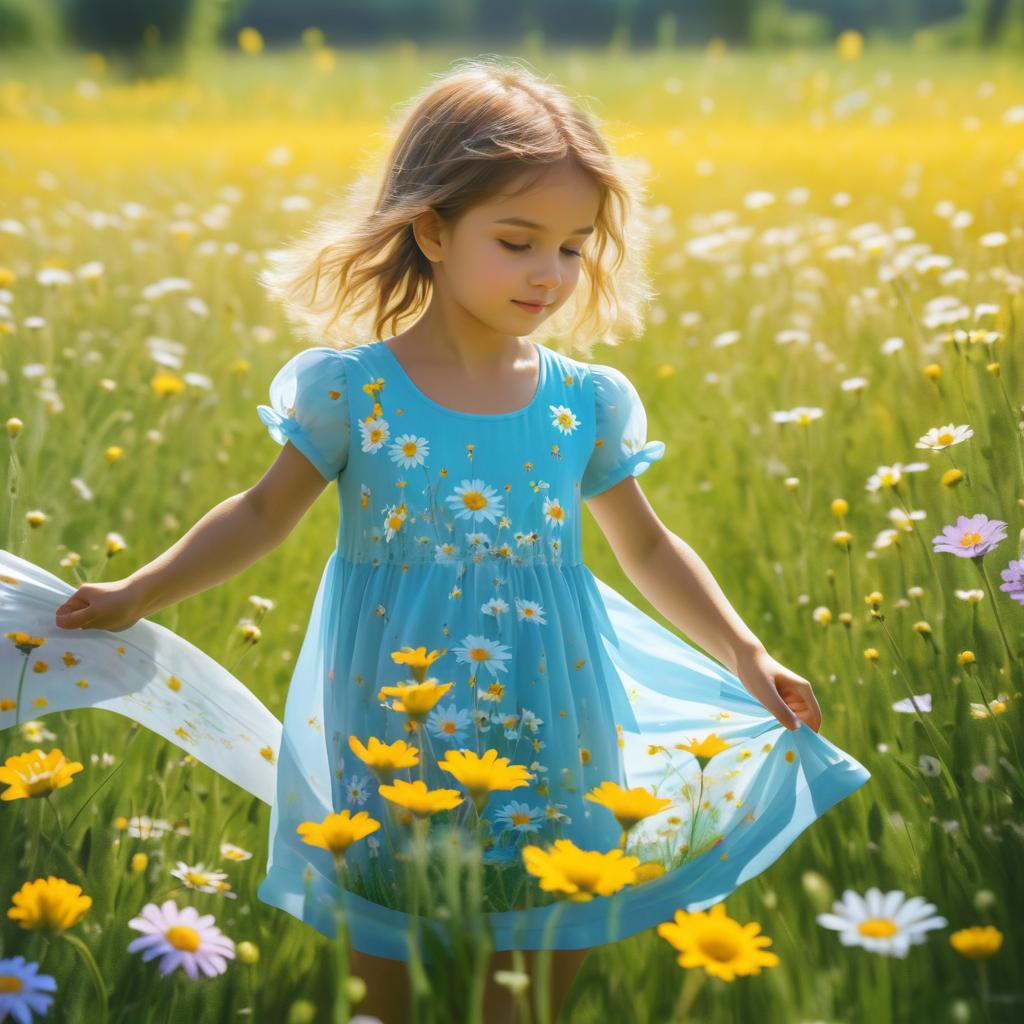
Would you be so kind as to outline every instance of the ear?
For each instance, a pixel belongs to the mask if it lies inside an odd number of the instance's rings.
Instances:
[[[446,231],[444,223],[434,209],[430,208],[417,216],[411,223],[414,238],[421,251],[430,262],[439,262],[443,257],[446,240]]]

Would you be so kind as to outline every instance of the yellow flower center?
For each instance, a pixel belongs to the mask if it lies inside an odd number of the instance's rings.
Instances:
[[[490,657],[490,653],[487,649],[481,648],[472,648],[469,653],[471,658],[476,661],[487,661]]]
[[[972,532],[963,534],[960,542],[962,546],[966,547],[978,544],[981,540],[980,534],[976,532]]]
[[[173,925],[165,934],[166,940],[176,949],[191,952],[196,951],[200,945],[200,937],[198,932],[189,926],[181,925]]]
[[[403,452],[406,456],[413,457],[417,452],[418,448],[416,442],[406,442],[402,447]]]
[[[700,936],[698,942],[699,947],[704,954],[711,959],[721,962],[728,962],[734,960],[741,952],[734,935],[708,927]]]
[[[485,497],[482,493],[475,491],[470,491],[463,494],[463,500],[466,507],[473,510],[478,510],[486,507],[487,501]]]
[[[208,875],[202,872],[191,871],[186,873],[187,880],[194,885],[200,886],[209,884],[209,880]]]
[[[21,979],[15,976],[9,975],[0,975],[0,993],[16,993],[22,991],[23,987],[23,983]]]
[[[861,934],[870,937],[889,937],[896,933],[898,929],[891,919],[881,918],[869,918],[859,924],[858,929]]]

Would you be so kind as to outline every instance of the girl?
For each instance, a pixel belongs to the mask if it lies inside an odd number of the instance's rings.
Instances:
[[[441,928],[414,933],[406,869],[413,855],[435,867],[443,849],[473,831],[483,847],[485,906],[499,966],[509,966],[511,950],[555,949],[555,1013],[588,948],[626,937],[671,918],[676,909],[705,910],[772,863],[801,831],[869,778],[864,767],[819,735],[821,713],[809,682],[774,659],[736,613],[697,554],[658,519],[636,480],[666,449],[647,437],[644,404],[623,372],[567,354],[635,331],[650,289],[641,267],[646,248],[640,189],[587,114],[516,62],[464,61],[412,100],[374,197],[353,188],[348,211],[278,257],[263,281],[315,342],[282,365],[257,413],[283,451],[261,480],[208,514],[172,548],[122,582],[82,586],[54,610],[59,630],[97,630],[94,663],[106,657],[104,704],[156,729],[251,790],[267,793],[266,765],[274,762],[269,867],[258,896],[332,936],[332,906],[344,902],[357,972],[370,983],[363,1011],[393,1022],[404,1018],[406,959],[440,967]],[[336,547],[327,561],[291,684],[280,738],[247,690],[184,641],[139,618],[231,577],[282,542],[328,482],[337,487],[342,513]],[[591,573],[581,558],[580,501],[586,501],[627,575],[668,620],[710,652],[709,658],[651,619]],[[175,705],[138,700],[140,667],[160,643],[146,686],[177,665],[175,699],[208,724],[180,736]],[[52,603],[61,582],[7,555],[4,578]],[[134,681],[116,681],[110,630],[133,637]],[[23,629],[29,601],[2,603],[4,629]],[[486,1020],[503,1021],[511,1011],[491,982]],[[231,732],[231,753],[217,749],[215,731]],[[531,339],[542,326],[557,347]],[[343,851],[344,884],[331,854]],[[415,844],[429,822],[432,845]]]

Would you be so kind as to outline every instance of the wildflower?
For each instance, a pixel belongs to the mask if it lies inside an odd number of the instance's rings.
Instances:
[[[262,52],[264,45],[263,37],[259,31],[254,27],[246,26],[241,29],[238,34],[238,44],[240,49],[246,54],[250,56],[257,55]]]
[[[914,713],[915,709],[922,712],[931,712],[932,708],[932,697],[930,693],[923,693],[925,694],[914,695],[913,700],[906,698],[896,702],[891,706],[894,711],[905,713]]]
[[[863,897],[848,888],[841,899],[833,902],[832,913],[817,914],[817,922],[823,926],[840,932],[840,940],[843,945],[859,945],[868,951],[905,958],[911,945],[924,943],[926,931],[947,925],[945,918],[933,914],[937,908],[920,897],[907,898],[901,890],[893,890],[883,894],[877,887],[871,887]]]
[[[547,850],[534,845],[525,846],[522,851],[522,860],[527,871],[540,879],[540,888],[546,892],[564,893],[571,902],[590,901],[595,895],[602,896],[610,895],[635,882],[635,871],[640,863],[639,858],[627,855],[620,849],[604,852],[582,850],[569,839],[559,839]]]
[[[297,826],[296,832],[303,837],[305,843],[328,850],[336,858],[343,857],[349,846],[380,828],[380,823],[370,817],[366,811],[360,811],[354,816],[346,809],[339,813],[330,813],[320,822],[306,821]]]
[[[220,844],[219,851],[222,857],[230,860],[241,861],[250,859],[254,854],[242,848],[230,843],[225,842]]]
[[[998,588],[1007,593],[1012,600],[1024,605],[1024,557],[1015,560],[1011,560],[1000,575],[1004,582]]]
[[[141,873],[145,871],[149,862],[149,858],[147,854],[143,852],[138,852],[133,854],[130,861],[130,866],[133,873]]]
[[[522,833],[539,831],[540,821],[545,816],[543,811],[520,801],[510,801],[495,817],[495,823],[503,825],[506,830],[512,830]]]
[[[950,553],[962,557],[979,557],[989,552],[1006,537],[1006,522],[998,520],[991,520],[981,512],[970,517],[960,515],[955,525],[944,526],[941,534],[932,538],[934,552]]]
[[[390,652],[394,663],[408,665],[417,682],[424,682],[426,678],[426,672],[433,663],[445,653],[446,649],[426,651],[426,647],[420,647],[416,648],[404,647],[397,651]]]
[[[491,792],[498,790],[507,790],[527,785],[533,777],[524,765],[512,765],[509,758],[498,757],[496,749],[491,748],[481,756],[470,750],[446,751],[444,759],[438,762],[438,767],[452,774],[469,792],[478,813],[482,812]]]
[[[611,811],[622,829],[620,845],[624,847],[628,833],[638,822],[672,805],[671,799],[657,797],[644,787],[637,787],[626,790],[612,781],[605,781],[585,795],[585,799],[599,804]]]
[[[454,683],[439,684],[435,679],[422,682],[381,687],[378,696],[382,700],[389,696],[399,698],[390,705],[393,710],[406,713],[411,721],[418,722],[423,720]]]
[[[126,826],[128,835],[134,838],[149,839],[161,839],[165,833],[172,830],[173,826],[169,821],[161,818],[152,818],[148,816],[134,816],[128,820]]]
[[[226,884],[227,874],[223,872],[208,870],[203,863],[192,866],[183,861],[178,860],[175,868],[170,870],[170,874],[184,883],[188,888],[207,893],[222,892],[230,898],[236,898],[236,894],[230,893]]]
[[[92,904],[92,898],[83,894],[80,886],[51,875],[47,878],[40,878],[24,883],[12,897],[12,906],[8,911],[8,917],[18,922],[23,929],[39,931],[52,938],[76,924]]]
[[[235,957],[234,943],[215,926],[213,914],[200,915],[193,907],[179,908],[170,898],[159,907],[154,903],[146,904],[138,915],[128,922],[129,927],[144,933],[129,943],[127,952],[143,951],[142,960],[147,961],[160,956],[160,973],[165,976],[181,966],[190,979],[196,980],[200,972],[211,977],[226,972],[227,961]]]
[[[915,447],[935,451],[939,451],[969,439],[974,433],[972,428],[968,425],[955,426],[951,423],[940,427],[931,429],[916,442]]]
[[[41,1015],[46,1013],[53,1001],[53,997],[42,993],[56,991],[56,980],[51,976],[38,973],[39,963],[26,961],[25,957],[19,955],[9,959],[0,959],[0,1022],[10,1017],[22,1024],[29,1024],[32,1011]]]
[[[0,797],[4,801],[26,798],[46,797],[56,789],[69,785],[72,781],[72,776],[85,768],[80,762],[69,762],[59,748],[54,748],[45,755],[40,748],[21,755],[14,755],[6,759],[4,767],[0,768],[0,783],[9,786]]]
[[[237,958],[243,963],[249,965],[255,964],[259,961],[260,953],[258,946],[250,941],[243,941],[238,943],[236,948]]]
[[[392,785],[380,785],[379,792],[382,797],[410,811],[419,818],[425,818],[440,811],[452,809],[462,803],[464,796],[456,789],[446,789],[428,790],[424,782],[417,780],[410,782],[399,779]]]
[[[436,707],[430,712],[427,721],[427,728],[435,738],[442,739],[452,743],[462,742],[466,730],[471,724],[470,712],[467,708],[457,709],[453,703],[444,708]]]
[[[991,957],[999,950],[1003,942],[1003,935],[995,926],[987,925],[961,929],[952,933],[949,937],[950,944],[962,955],[971,959],[981,959]]]
[[[390,744],[383,743],[375,737],[370,737],[366,747],[355,735],[349,737],[349,744],[354,753],[368,766],[380,780],[389,781],[398,769],[416,766],[419,762],[419,751],[404,740],[397,740]]]
[[[709,911],[690,912],[677,908],[673,920],[659,924],[656,933],[681,952],[677,962],[684,968],[702,967],[707,974],[725,981],[733,981],[737,976],[758,975],[763,967],[778,966],[779,956],[763,948],[772,944],[771,938],[758,934],[762,928],[756,921],[743,925],[727,916],[724,903],[717,903]]]
[[[713,757],[732,746],[713,732],[699,741],[691,739],[688,744],[675,744],[676,749],[682,750],[690,753],[697,759],[702,771],[706,768],[707,764]]]

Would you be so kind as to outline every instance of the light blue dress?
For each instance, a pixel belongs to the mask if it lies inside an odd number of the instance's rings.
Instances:
[[[665,445],[647,439],[645,408],[630,381],[613,367],[582,362],[539,344],[540,381],[531,403],[512,413],[480,415],[448,410],[419,391],[388,346],[380,341],[347,349],[311,347],[288,359],[270,384],[270,403],[257,409],[276,443],[292,443],[338,490],[341,514],[336,546],[324,567],[289,690],[283,724],[228,670],[173,631],[144,619],[125,631],[59,629],[53,613],[76,589],[41,566],[0,550],[0,733],[30,718],[78,708],[104,708],[140,722],[271,805],[270,855],[259,898],[333,937],[335,900],[343,901],[353,946],[366,954],[408,960],[410,932],[422,939],[421,954],[446,943],[444,924],[408,915],[408,831],[348,739],[416,742],[379,690],[409,679],[411,672],[390,656],[404,647],[443,651],[428,675],[452,686],[425,721],[424,778],[429,788],[461,789],[454,777],[436,767],[445,750],[495,751],[528,771],[528,785],[492,793],[485,809],[485,907],[495,949],[582,948],[613,942],[671,919],[676,908],[705,910],[773,863],[804,829],[870,778],[863,765],[806,726],[789,732],[725,669],[655,621],[590,572],[582,559],[579,504],[661,459]],[[585,797],[604,781],[646,789],[671,803],[630,830],[626,854],[665,866],[665,873],[590,901],[555,901],[522,866],[521,847],[569,839],[583,850],[614,851],[622,833],[611,811]],[[338,889],[332,856],[302,841],[297,826],[346,809],[366,812],[383,826],[347,849],[348,888]],[[714,734],[727,746],[703,766],[684,747]],[[430,819],[435,850],[453,825],[447,812]],[[3,757],[25,750],[3,734]],[[398,779],[419,779],[418,769],[401,769]],[[428,875],[433,897],[445,889]]]
[[[444,651],[427,676],[452,685],[425,722],[424,779],[429,789],[460,787],[437,763],[448,749],[494,750],[530,771],[529,785],[492,793],[482,818],[490,823],[485,871],[495,949],[585,948],[621,939],[671,918],[675,908],[705,909],[769,866],[804,829],[870,777],[861,764],[807,727],[789,732],[724,668],[669,631],[593,575],[582,559],[580,503],[645,470],[665,453],[663,442],[648,440],[645,408],[629,378],[613,367],[579,361],[537,342],[541,379],[530,404],[510,413],[473,414],[445,408],[420,391],[386,343],[379,341],[342,350],[317,346],[295,354],[278,372],[258,413],[276,443],[291,442],[338,490],[341,512],[337,546],[325,566],[287,699],[272,816],[270,859],[258,896],[331,936],[335,934],[332,901],[343,898],[353,946],[364,953],[407,960],[411,917],[405,911],[408,833],[348,739],[416,742],[379,690],[409,680],[412,673],[390,656],[404,647]],[[603,898],[559,902],[522,869],[521,848],[567,838],[584,850],[615,850],[622,832],[610,810],[584,797],[607,779],[625,788],[644,787],[672,803],[631,830],[626,853],[664,865],[666,873]],[[346,809],[366,812],[383,827],[347,849],[348,888],[339,890],[331,854],[303,842],[296,826]],[[713,733],[729,745],[702,769],[694,755],[679,748]],[[417,780],[418,767],[396,775]]]

